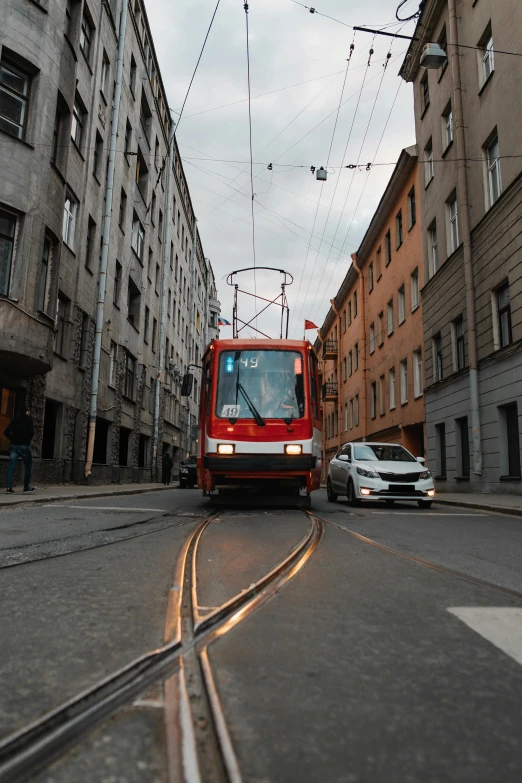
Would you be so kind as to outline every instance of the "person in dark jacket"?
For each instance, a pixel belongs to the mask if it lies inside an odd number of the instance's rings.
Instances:
[[[171,474],[173,465],[173,461],[171,456],[167,450],[163,456],[162,471],[162,481],[164,485],[169,485],[171,480]]]
[[[11,441],[10,450],[10,458],[7,471],[7,494],[13,493],[12,484],[14,471],[19,457],[23,460],[25,466],[24,485],[24,492],[31,492],[35,491],[35,487],[31,486],[30,482],[32,470],[32,454],[30,446],[31,441],[34,435],[34,424],[30,413],[30,409],[26,408],[22,414],[11,421],[3,434]]]

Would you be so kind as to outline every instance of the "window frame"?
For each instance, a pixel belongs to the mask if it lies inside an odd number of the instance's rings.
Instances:
[[[0,61],[0,94],[4,93],[12,100],[20,102],[22,122],[15,122],[5,114],[0,114],[0,126],[3,131],[14,138],[21,140],[25,139],[29,109],[31,83],[32,79],[31,74],[19,66],[12,62],[8,56],[2,54]],[[1,75],[3,70],[7,71],[16,77],[24,81],[25,92],[21,92],[15,89],[2,80]],[[16,126],[19,130],[18,134],[14,133],[7,129],[7,126]]]
[[[422,350],[420,347],[413,351],[413,383],[414,399],[417,399],[423,396],[423,373],[422,354]]]
[[[420,304],[420,296],[419,275],[418,266],[410,275],[410,306],[412,314],[419,306]]]
[[[409,380],[408,375],[408,361],[407,356],[400,361],[399,370],[400,368],[400,398],[401,406],[408,404],[408,384]]]
[[[416,198],[415,190],[415,186],[412,187],[408,194],[408,231],[410,231],[415,225],[417,221]]]
[[[70,191],[66,191],[66,195],[64,203],[64,210],[62,228],[62,236],[64,244],[74,253],[74,247],[78,209],[79,203]],[[67,202],[71,203],[71,208],[70,210],[66,208]]]
[[[457,196],[455,191],[446,203],[448,226],[448,255],[452,254],[457,250],[460,245],[460,239],[459,224],[458,220],[459,216],[459,212]]]
[[[6,209],[0,208],[0,215],[6,215],[8,220],[12,221],[12,236],[10,236],[6,233],[0,233],[0,240],[5,240],[11,246],[8,263],[6,267],[7,270],[4,276],[5,280],[5,290],[0,290],[0,297],[9,297],[12,277],[17,248],[17,243],[20,218],[18,214]]]
[[[499,199],[502,194],[502,182],[498,133],[495,131],[484,146],[484,150],[487,181],[487,209],[491,208]],[[490,155],[491,149],[495,144],[497,148],[497,155],[493,160]],[[494,187],[496,183],[497,195],[494,195]]]

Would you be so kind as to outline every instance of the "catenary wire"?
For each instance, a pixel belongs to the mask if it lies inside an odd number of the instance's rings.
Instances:
[[[256,249],[255,238],[254,187],[253,162],[252,131],[251,92],[250,61],[249,28],[249,6],[246,1],[244,4],[246,31],[246,46],[247,68],[248,98],[249,143],[250,163],[251,206],[252,236],[252,245],[254,272],[254,292],[255,300],[256,324],[257,326],[257,293],[256,270]]]

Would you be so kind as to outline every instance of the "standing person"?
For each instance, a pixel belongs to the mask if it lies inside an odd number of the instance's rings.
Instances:
[[[32,454],[30,446],[31,441],[34,435],[34,424],[31,416],[30,409],[26,407],[21,415],[12,420],[5,430],[4,435],[11,441],[10,450],[10,458],[7,471],[7,488],[6,492],[9,494],[13,493],[12,484],[13,476],[18,458],[22,458],[25,466],[24,485],[24,492],[33,492],[36,488],[30,484],[32,469]]]
[[[162,480],[164,485],[169,485],[171,480],[171,475],[173,464],[172,458],[167,450],[163,456],[162,475]]]

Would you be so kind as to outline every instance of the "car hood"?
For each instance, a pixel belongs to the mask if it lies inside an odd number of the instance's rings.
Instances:
[[[368,460],[370,461],[356,461],[356,465],[372,471],[399,474],[420,473],[427,470],[424,466],[417,462],[380,461]]]

